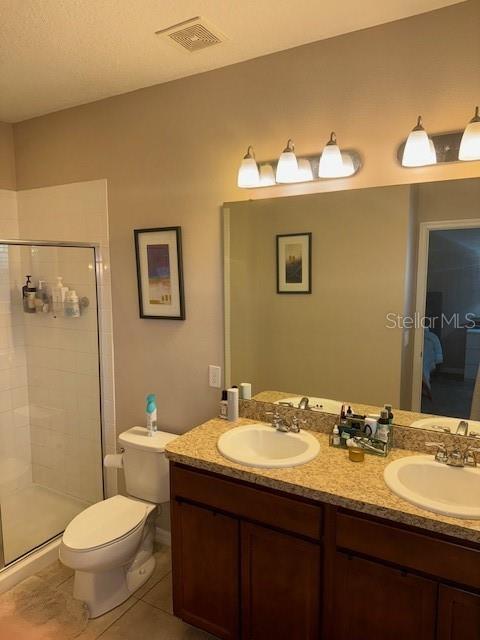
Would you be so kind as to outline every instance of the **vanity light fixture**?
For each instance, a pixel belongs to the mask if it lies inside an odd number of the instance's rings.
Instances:
[[[351,149],[345,150],[340,150],[336,141],[335,135],[333,132],[322,154],[315,152],[297,158],[293,141],[289,139],[285,148],[277,160],[267,160],[257,163],[252,146],[248,147],[247,153],[244,157],[238,171],[237,186],[244,188],[269,187],[284,184],[306,183],[323,179],[331,179],[347,177],[356,174],[362,165],[361,157],[357,151]]]
[[[437,161],[435,148],[433,142],[429,137],[422,124],[422,117],[418,115],[417,123],[410,133],[405,144],[402,160],[402,166],[407,167],[418,167],[436,164]]]
[[[270,186],[275,185],[275,175],[274,170],[272,164],[265,163],[260,165],[260,182],[259,186]]]
[[[296,156],[293,141],[289,139],[285,148],[279,157],[276,170],[276,183],[293,183],[299,181],[298,172],[298,164]]]
[[[298,172],[297,181],[302,182],[313,181],[313,173],[311,164],[308,158],[299,158],[297,162],[298,162]]]
[[[250,145],[247,150],[247,152],[242,161],[238,172],[237,183],[238,187],[245,188],[251,188],[260,186],[260,176],[258,167],[255,158],[253,147]]]
[[[335,132],[331,132],[330,138],[324,148],[320,157],[319,163],[318,176],[321,178],[332,178],[347,177],[353,175],[356,171],[352,157],[349,153],[342,152],[338,146]]]
[[[318,176],[322,178],[328,178],[335,177],[342,173],[343,169],[343,163],[340,150],[337,144],[335,132],[331,132],[330,138],[323,150],[320,157]]]
[[[479,107],[477,106],[473,117],[467,125],[465,129],[461,140],[458,159],[464,161],[480,160],[480,120]]]

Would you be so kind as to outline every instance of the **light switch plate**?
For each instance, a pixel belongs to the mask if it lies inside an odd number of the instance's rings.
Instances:
[[[221,366],[209,365],[209,386],[215,388],[221,388]]]

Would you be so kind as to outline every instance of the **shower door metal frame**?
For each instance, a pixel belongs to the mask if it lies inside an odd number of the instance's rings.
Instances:
[[[103,457],[105,449],[106,437],[104,431],[105,425],[103,396],[104,398],[102,371],[103,353],[102,342],[100,338],[102,331],[102,320],[99,305],[101,280],[102,250],[99,243],[39,240],[5,239],[0,238],[0,245],[63,248],[84,248],[93,250],[95,267],[94,273],[95,279],[96,308],[97,324],[98,370],[99,383],[100,411],[100,422],[101,456],[100,462],[102,474],[102,494],[104,500],[106,493],[106,479],[103,464]],[[11,562],[5,564],[1,510],[1,503],[0,505],[0,571],[11,567],[33,553],[60,537],[64,533],[61,533],[43,542]]]

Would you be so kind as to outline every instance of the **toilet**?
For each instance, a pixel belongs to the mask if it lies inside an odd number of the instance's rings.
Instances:
[[[89,507],[74,518],[66,528],[62,538],[59,554],[62,563],[75,570],[73,596],[88,605],[90,617],[95,618],[119,605],[143,585],[153,572],[155,565],[153,553],[155,528],[156,505],[169,501],[169,471],[164,449],[166,444],[178,436],[157,430],[151,437],[145,427],[134,427],[120,434],[118,439],[123,451],[121,462],[124,470],[127,496],[117,495]]]

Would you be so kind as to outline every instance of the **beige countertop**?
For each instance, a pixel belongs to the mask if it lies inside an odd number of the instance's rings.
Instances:
[[[320,452],[314,460],[302,466],[279,469],[266,469],[245,466],[229,461],[220,454],[216,446],[218,438],[221,434],[236,426],[256,422],[241,417],[235,422],[213,419],[195,428],[166,445],[166,455],[172,461],[293,494],[347,508],[431,531],[480,543],[480,520],[464,520],[432,513],[414,506],[392,493],[387,487],[383,478],[383,472],[386,465],[393,460],[418,453],[402,449],[393,449],[387,458],[365,455],[365,461],[360,463],[350,462],[346,451],[329,446],[327,435],[310,431],[320,442]]]

